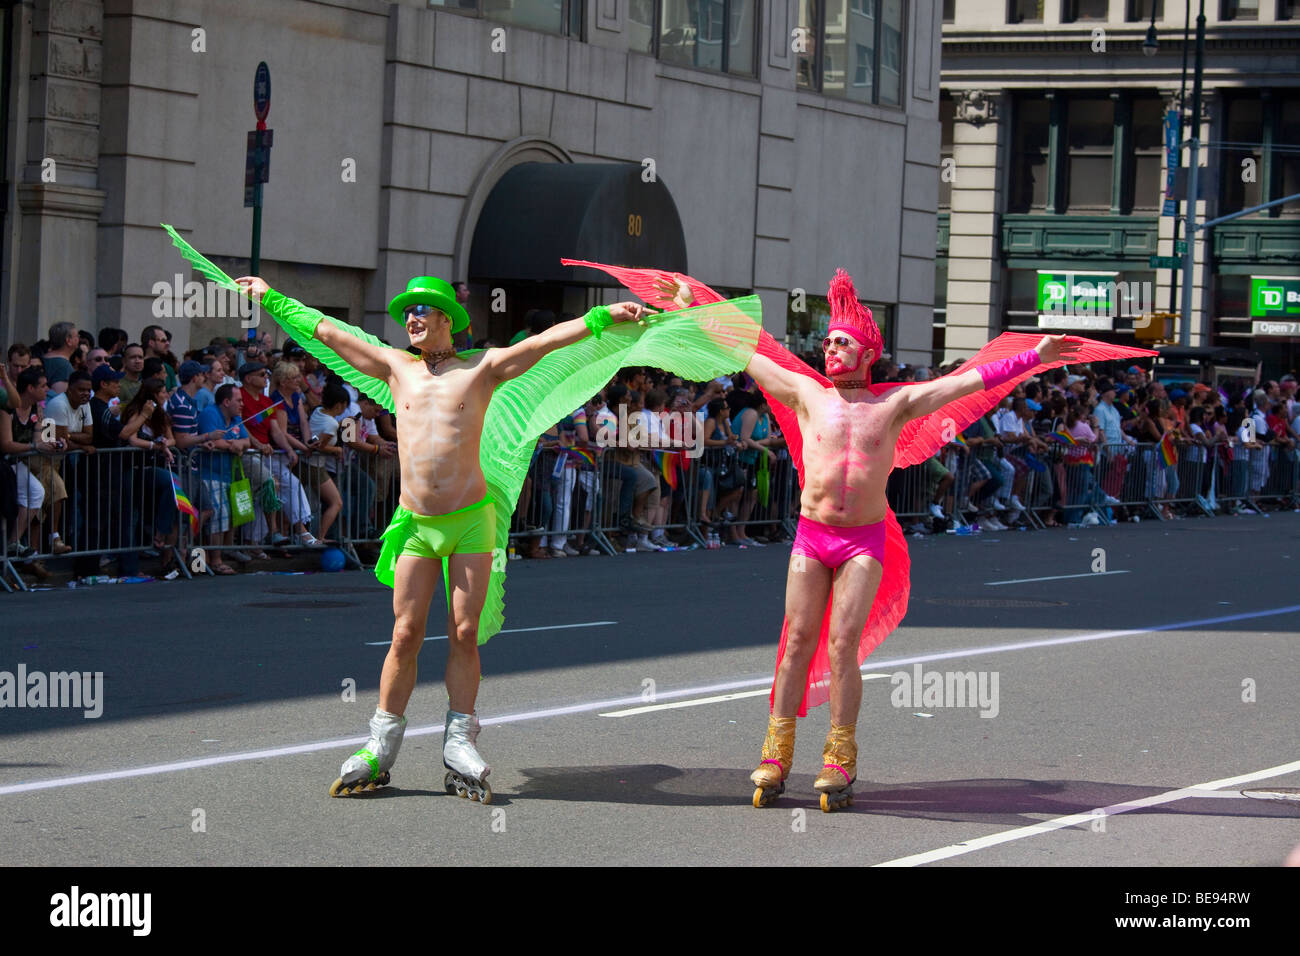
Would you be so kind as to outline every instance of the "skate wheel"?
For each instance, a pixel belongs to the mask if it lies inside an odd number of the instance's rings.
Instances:
[[[752,800],[752,804],[754,808],[761,808],[766,805],[765,792],[761,786],[755,789]]]
[[[339,778],[329,787],[329,796],[334,797],[338,797],[344,795],[346,791],[343,788],[343,783],[341,778]]]
[[[491,803],[492,797],[492,792],[490,787],[486,782],[482,782],[482,791],[479,797],[479,802],[485,805]]]
[[[823,812],[830,812],[832,808],[830,804],[829,794],[825,793],[822,793],[820,799],[820,807]]]

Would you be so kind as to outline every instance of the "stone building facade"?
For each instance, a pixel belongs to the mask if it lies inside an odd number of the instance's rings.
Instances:
[[[160,285],[192,279],[157,224],[168,221],[230,272],[247,269],[253,212],[243,206],[246,136],[253,127],[253,77],[262,61],[272,77],[268,126],[274,134],[261,237],[262,273],[270,283],[332,314],[379,332],[385,328],[384,304],[416,274],[470,280],[476,335],[507,335],[531,304],[576,310],[614,293],[557,266],[561,255],[681,268],[722,289],[760,294],[770,331],[817,333],[792,307],[792,289],[822,295],[836,266],[850,270],[864,299],[881,309],[891,345],[903,361],[928,358],[931,340],[939,147],[940,4],[934,0],[851,0],[819,5],[802,0],[506,0],[455,0],[447,6],[412,0],[33,0],[4,10],[6,201],[0,273],[0,342],[32,342],[63,318],[89,329],[117,325],[133,335],[155,320],[172,331],[177,352],[218,335],[242,335],[237,319],[208,314],[157,319]],[[508,243],[556,266],[529,273]]]

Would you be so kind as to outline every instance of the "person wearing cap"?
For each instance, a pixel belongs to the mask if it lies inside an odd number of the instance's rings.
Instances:
[[[486,802],[492,795],[484,780],[490,770],[474,746],[480,728],[474,710],[481,677],[477,645],[494,559],[497,513],[491,501],[480,460],[480,444],[488,406],[498,386],[525,373],[548,354],[617,323],[640,320],[646,310],[632,301],[594,309],[584,318],[562,323],[507,348],[457,354],[451,338],[469,325],[469,317],[449,283],[439,277],[417,276],[388,304],[389,317],[404,328],[416,353],[382,346],[374,337],[359,338],[341,324],[269,288],[262,278],[247,276],[234,280],[299,342],[316,342],[373,383],[363,390],[391,389],[400,443],[401,501],[385,536],[377,574],[394,588],[394,636],[381,674],[379,705],[370,723],[371,737],[365,748],[346,760],[330,792],[336,796],[387,783],[406,727],[405,711],[415,685],[417,657],[426,633],[426,622],[442,559],[449,609],[446,681],[449,699],[443,754],[447,789]]]
[[[1097,467],[1102,474],[1101,486],[1104,494],[1103,503],[1107,506],[1118,505],[1129,461],[1128,452],[1136,446],[1136,441],[1123,432],[1120,410],[1115,406],[1116,386],[1110,379],[1102,379],[1097,383],[1098,401],[1094,413],[1100,430],[1099,443],[1103,456]]]
[[[124,376],[123,372],[114,370],[109,364],[105,363],[98,366],[92,374],[92,384],[93,392],[90,402],[92,426],[92,440],[95,447],[100,449],[118,447],[118,438],[122,425],[120,418],[119,383]]]
[[[243,364],[236,370],[241,386],[243,423],[250,439],[250,450],[241,458],[260,517],[248,531],[257,541],[265,535],[260,526],[266,521],[267,529],[274,535],[278,532],[277,521],[280,510],[272,500],[269,513],[262,505],[266,498],[262,487],[271,480],[273,489],[278,488],[273,476],[272,457],[275,450],[272,445],[272,429],[278,429],[275,416],[261,414],[275,404],[267,395],[268,374],[266,364],[250,361]],[[250,557],[260,560],[267,559],[265,552],[255,548]],[[242,552],[232,552],[238,561]]]

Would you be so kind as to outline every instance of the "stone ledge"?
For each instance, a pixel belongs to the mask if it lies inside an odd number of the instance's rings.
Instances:
[[[107,195],[103,190],[43,183],[18,183],[17,190],[19,208],[25,214],[49,214],[67,218],[86,219],[97,222]]]

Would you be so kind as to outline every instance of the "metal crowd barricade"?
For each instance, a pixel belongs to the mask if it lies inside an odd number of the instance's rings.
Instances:
[[[158,558],[188,576],[188,569],[182,558],[188,528],[178,510],[171,478],[183,466],[184,456],[174,451],[171,465],[160,452],[129,447],[49,454],[33,452],[8,457],[22,463],[43,489],[43,502],[24,530],[18,542],[34,548],[34,553],[21,559],[8,547],[9,529],[4,534],[3,569],[21,589],[28,589],[21,569],[32,562],[60,557],[77,561],[117,555],[121,577],[138,574],[141,553],[155,551]],[[96,577],[100,564],[96,560],[91,568],[82,563],[79,576]],[[53,532],[57,532],[63,550],[55,551]],[[162,547],[154,548],[155,536],[165,539]]]
[[[585,536],[592,533],[598,510],[597,501],[602,483],[599,471],[580,467],[575,459],[573,467],[557,468],[563,451],[553,446],[539,446],[530,463],[512,519],[512,525],[508,536],[512,546],[517,549],[522,541],[531,540],[540,548],[563,550],[571,538],[581,538],[585,545]],[[599,546],[605,545],[596,538]]]
[[[338,476],[342,506],[339,535],[342,548],[350,561],[361,567],[365,565],[357,551],[358,544],[378,548],[381,544],[381,537],[397,508],[400,495],[400,470],[398,457],[353,451],[342,467]],[[292,500],[282,502],[282,521],[288,524],[296,521],[301,501],[295,504]]]
[[[786,533],[792,516],[792,486],[796,484],[793,463],[787,449],[775,450],[776,459],[768,462],[768,493],[766,502],[762,501],[761,489],[746,487],[741,500],[743,509],[746,495],[753,495],[753,503],[748,516],[743,522],[744,526],[757,525],[777,528]],[[757,483],[758,462],[749,466],[750,480]],[[742,523],[738,512],[734,522]]]
[[[899,520],[911,519],[928,520],[931,516],[928,506],[929,491],[927,477],[927,465],[923,463],[892,471],[887,481],[886,492],[887,502]]]

